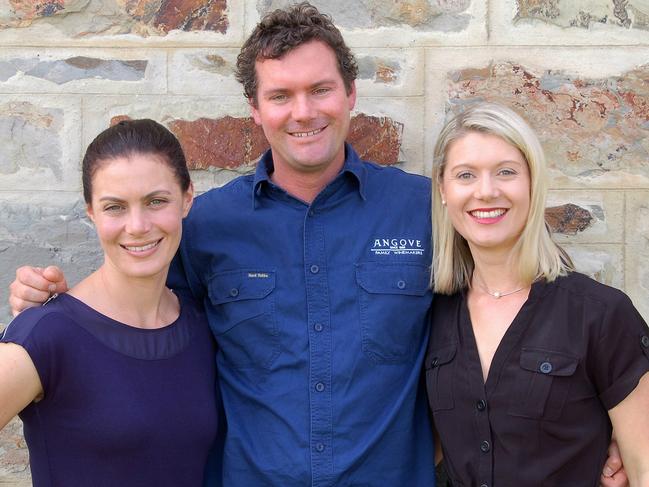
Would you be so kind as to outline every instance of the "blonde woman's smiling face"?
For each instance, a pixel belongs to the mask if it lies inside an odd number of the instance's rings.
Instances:
[[[456,231],[466,239],[472,251],[479,249],[505,251],[511,250],[517,241],[525,226],[530,208],[530,176],[527,161],[518,149],[503,139],[495,135],[478,132],[470,132],[453,142],[448,149],[443,173],[439,188],[446,205],[449,217]]]

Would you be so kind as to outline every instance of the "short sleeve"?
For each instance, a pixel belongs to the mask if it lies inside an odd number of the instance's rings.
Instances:
[[[634,390],[642,376],[649,371],[649,329],[646,323],[635,308],[628,297],[619,291],[605,307],[601,320],[599,339],[595,343],[595,349],[590,352],[590,366],[594,376],[600,399],[607,410],[616,406]]]
[[[0,340],[5,343],[14,343],[20,345],[26,350],[35,366],[44,391],[46,395],[51,386],[52,371],[55,367],[56,353],[60,341],[58,335],[60,327],[56,325],[68,320],[62,313],[43,312],[43,308],[34,308],[23,311],[7,326]]]

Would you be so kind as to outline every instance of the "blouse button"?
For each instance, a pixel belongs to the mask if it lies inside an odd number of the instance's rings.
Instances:
[[[540,372],[544,374],[549,374],[552,370],[553,368],[551,363],[546,361],[546,362],[541,363],[540,367],[539,368]]]
[[[481,443],[480,448],[483,453],[486,453],[490,451],[490,443],[486,440]]]
[[[482,412],[483,411],[486,409],[486,401],[485,401],[481,399],[476,402],[476,406],[477,410]]]
[[[482,483],[480,487],[489,487],[486,483]]]
[[[431,362],[431,367],[433,368],[437,366],[438,364],[438,359],[436,356]]]
[[[649,348],[649,336],[645,335],[643,335],[641,340],[642,344],[645,348]]]

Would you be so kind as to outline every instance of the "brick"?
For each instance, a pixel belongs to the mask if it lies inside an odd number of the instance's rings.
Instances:
[[[205,169],[212,167],[232,169],[253,164],[269,146],[262,131],[251,118],[235,118],[227,116],[216,120],[203,118],[193,121],[176,120],[169,123],[169,127],[177,136],[181,142],[191,169]]]
[[[175,94],[212,95],[216,92],[222,96],[230,95],[242,98],[243,88],[236,80],[234,76],[234,69],[239,49],[230,49],[224,48],[219,50],[209,49],[184,49],[171,51],[169,62],[169,91]]]
[[[578,271],[588,275],[598,281],[617,288],[622,289],[625,283],[623,270],[624,268],[623,250],[621,245],[599,244],[581,244],[577,245],[565,244],[563,246],[571,257]]]
[[[403,129],[404,127],[403,123],[393,120],[388,117],[382,117],[370,116],[363,114],[358,114],[352,118],[348,140],[352,145],[362,159],[370,160],[380,164],[389,165],[396,164],[399,160],[399,156],[402,140]]]
[[[580,0],[568,2],[561,2],[557,0],[517,0],[517,12],[515,20],[534,19],[550,23],[562,27],[573,27],[588,29],[594,24],[606,24],[625,29],[634,28],[645,29],[649,26],[647,20],[649,9],[640,2],[628,2],[628,0]]]
[[[81,155],[79,135],[81,131],[80,101],[78,97],[51,97],[12,95],[5,95],[0,103],[0,191],[5,190],[78,190],[80,181],[79,170]]]
[[[14,271],[18,266],[28,264],[37,266],[58,265],[64,270],[68,283],[75,283],[87,275],[100,264],[103,254],[100,249],[95,233],[94,228],[86,217],[85,208],[80,192],[60,193],[32,191],[28,196],[17,192],[4,193],[0,201],[0,266],[5,272],[0,273],[0,288],[6,289],[15,276]],[[10,319],[9,309],[6,299],[0,302],[0,323],[8,323]]]
[[[167,33],[173,30],[192,31],[213,31],[225,33],[228,27],[228,18],[225,12],[227,4],[226,0],[169,0],[162,3],[158,0],[119,0],[124,6],[129,15],[146,25],[150,25],[162,33]]]
[[[594,219],[590,212],[586,209],[570,203],[560,206],[550,207],[546,209],[545,214],[546,220],[550,226],[553,232],[570,235],[574,235],[583,231],[590,226]]]
[[[649,166],[644,163],[649,155],[649,148],[645,142],[649,133],[648,119],[649,86],[646,82],[649,72],[649,64],[616,76],[602,79],[580,77],[558,70],[539,71],[514,62],[492,62],[488,67],[478,69],[474,68],[457,70],[451,73],[448,80],[448,96],[451,112],[457,113],[467,104],[484,99],[502,103],[518,110],[535,128],[545,148],[551,170],[565,177],[587,183],[597,179],[610,181],[616,179],[633,184],[649,179]]]
[[[552,228],[555,240],[561,243],[624,243],[624,191],[608,191],[572,190],[570,191],[551,191],[548,198],[546,213],[546,219]]]

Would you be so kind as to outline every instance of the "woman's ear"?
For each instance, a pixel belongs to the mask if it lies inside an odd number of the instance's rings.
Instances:
[[[90,203],[86,204],[86,212],[88,217],[93,223],[93,224],[95,223],[94,216],[94,212]]]

